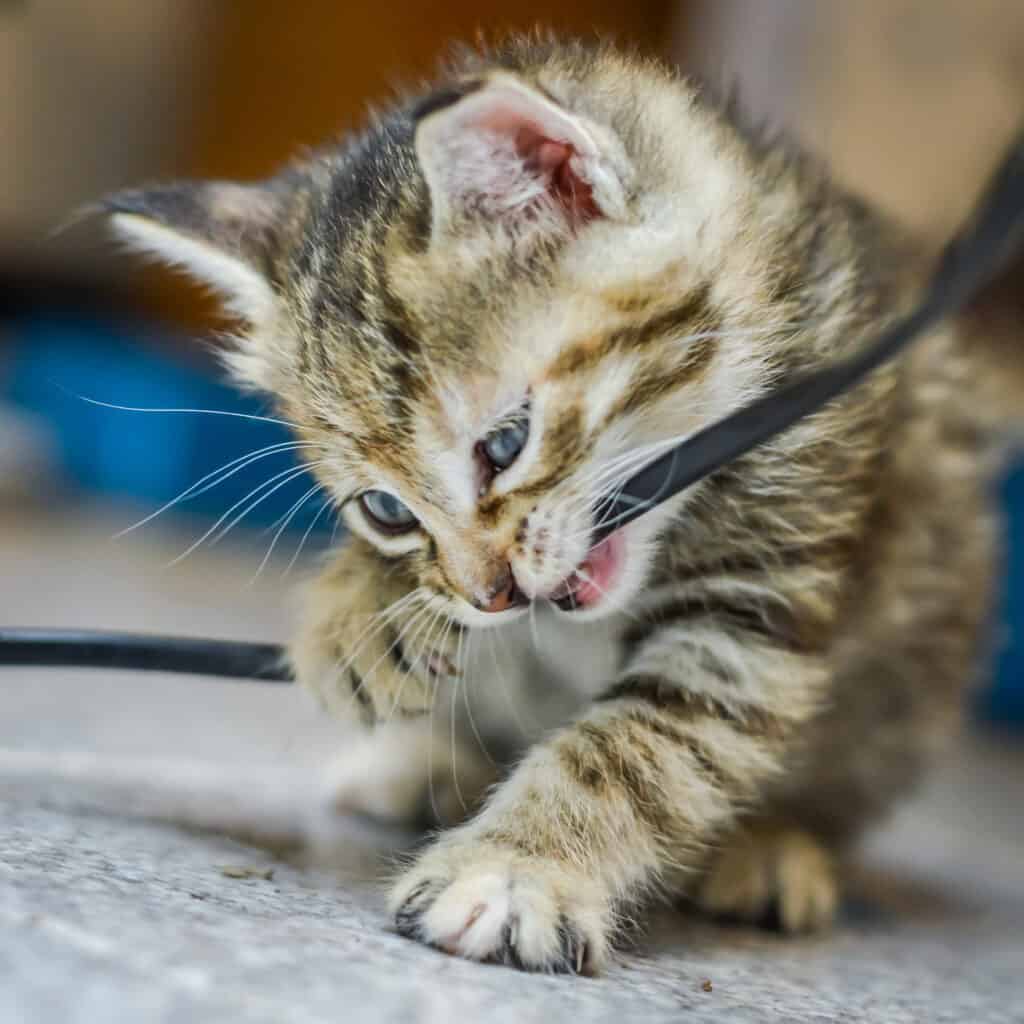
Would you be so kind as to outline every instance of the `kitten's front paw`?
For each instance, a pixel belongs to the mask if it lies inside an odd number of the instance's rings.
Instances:
[[[525,855],[499,845],[453,835],[428,850],[395,887],[390,901],[397,929],[403,935],[458,956],[483,962],[500,963],[528,970],[553,973],[594,973],[607,960],[611,917],[609,902],[599,884],[557,861]]]

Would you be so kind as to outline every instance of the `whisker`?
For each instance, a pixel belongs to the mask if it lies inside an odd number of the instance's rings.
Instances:
[[[323,462],[314,462],[302,467],[296,467],[293,473],[282,480],[273,488],[261,495],[246,508],[230,523],[221,529],[211,542],[211,545],[218,543],[254,509],[287,484],[304,475],[305,471],[327,463],[325,459]]]
[[[433,760],[433,742],[429,742],[428,747],[428,797],[435,821],[441,821],[441,816],[437,802],[434,783]],[[430,726],[433,737],[434,723],[434,715],[436,707],[436,697],[441,685],[441,679],[439,675],[434,681],[430,695]]]
[[[56,383],[58,388],[73,397],[91,405],[116,411],[136,413],[187,414],[221,416],[274,424],[298,430],[301,426],[293,422],[274,417],[224,410],[215,410],[200,408],[152,407],[139,407],[110,403],[73,392]]]
[[[431,644],[436,629],[442,624],[442,620],[447,621],[447,614],[443,606],[432,608],[432,614],[410,639],[406,649],[406,653],[410,666],[414,667],[418,666],[429,676],[435,674],[431,671],[430,656]],[[413,644],[417,645],[414,653],[410,653]]]
[[[498,678],[501,691],[511,714],[522,736],[527,739],[537,727],[537,720],[531,715],[533,722],[533,728],[529,727],[524,723],[519,710],[509,691],[508,685],[500,666],[496,651],[496,641],[500,642],[502,647],[507,655],[508,647],[500,627],[486,631],[490,641],[490,651],[495,673]]]
[[[353,665],[356,659],[368,643],[378,635],[390,622],[394,617],[402,613],[408,605],[414,604],[418,600],[423,600],[422,587],[417,589],[401,597],[381,612],[371,616],[371,624],[356,641],[356,646],[339,668],[339,674],[345,675]]]
[[[630,450],[606,463],[600,471],[584,479],[585,483],[592,485],[605,482],[609,478],[617,476],[622,473],[630,472],[635,465],[641,464],[682,441],[693,432],[689,432],[647,444]]]
[[[462,688],[463,700],[471,730],[481,752],[492,767],[498,768],[497,763],[490,753],[477,726],[473,712],[469,693],[470,687],[470,674],[462,673]],[[467,631],[466,638],[466,656],[467,662],[471,659],[469,650],[472,639],[477,634]]]
[[[337,540],[337,535],[341,525],[342,520],[340,514],[335,519],[328,547],[333,548]]]
[[[456,718],[457,697],[460,680],[457,679],[451,686],[450,705],[450,735],[449,739],[451,751],[451,771],[454,790],[461,809],[465,813],[468,809],[459,783],[457,763],[457,741]],[[461,649],[462,638],[460,634],[459,644]]]
[[[140,528],[178,504],[200,496],[254,463],[275,454],[314,447],[322,449],[326,446],[312,443],[289,441],[276,444],[238,457],[206,474],[175,497],[137,522],[113,535],[114,541]]]
[[[272,555],[282,535],[288,527],[300,509],[317,493],[322,489],[322,485],[318,482],[304,493],[292,506],[284,519],[280,524],[256,572],[250,581],[250,584],[255,583],[264,570]]]
[[[200,537],[181,554],[166,566],[170,568],[182,561],[215,533],[234,512],[262,491],[266,491],[259,500],[261,500],[303,473],[306,468],[293,466],[281,471],[251,490],[246,496],[235,503],[212,524]],[[225,530],[214,539],[215,543],[256,505],[248,506],[237,519],[233,520]],[[282,481],[270,490],[265,490],[278,481]]]
[[[529,605],[529,611],[528,615],[530,624],[531,637],[535,651],[540,655],[541,649],[536,621],[536,601],[531,601]]]
[[[649,498],[641,499],[619,493],[616,500],[630,504],[631,508],[616,515],[611,518],[602,521],[605,527],[614,526],[621,521],[634,518],[636,508],[649,509],[659,504],[662,499],[669,484],[669,480],[673,474],[669,473],[655,494]],[[673,470],[675,460],[673,456]]]
[[[393,651],[401,645],[403,640],[417,621],[430,611],[429,606],[420,609],[398,630],[392,643],[370,668],[364,673],[364,678],[371,678],[377,667],[391,655]],[[387,721],[391,720],[399,705],[401,693],[412,671],[407,669],[401,683],[397,689]]]
[[[576,569],[577,575],[592,586],[596,588],[608,602],[613,611],[620,612],[626,615],[635,622],[642,622],[641,618],[630,610],[625,603],[613,600],[609,597],[608,592],[602,587],[588,574],[584,570]]]
[[[466,806],[458,780],[457,770],[455,715],[456,686],[454,682],[451,687],[450,712],[451,723],[450,728],[450,750],[453,787],[461,808],[465,812]],[[455,622],[454,617],[448,616],[447,623],[440,639],[439,645],[442,650],[447,646],[448,637]],[[440,676],[437,689],[440,687]]]
[[[360,681],[357,687],[353,690],[352,697],[356,698],[362,690],[372,679],[377,668],[402,640],[405,633],[430,609],[422,608],[417,610],[399,631],[390,647],[364,672],[360,673]],[[387,716],[381,724],[386,726],[392,720],[399,706],[400,698],[411,672],[407,670],[394,695],[391,707]],[[346,660],[346,667],[351,665],[354,660],[354,656]],[[366,645],[360,644],[360,649]],[[348,671],[347,667],[343,671]]]
[[[199,538],[180,555],[167,564],[168,569],[180,563],[199,547],[206,540],[214,534],[211,545],[219,542],[225,536],[255,508],[293,480],[304,474],[309,469],[324,464],[326,460],[311,463],[307,466],[292,467],[277,474],[253,490],[244,498],[237,502],[225,513]],[[262,490],[266,491],[249,504],[233,519],[225,527],[220,526],[237,509]]]
[[[331,507],[331,500],[324,501],[304,532],[300,541],[286,568],[282,572],[280,578],[283,580],[288,576],[296,564],[312,532],[323,513]],[[336,521],[331,540],[333,542],[335,532],[337,528],[337,521]]]
[[[560,489],[589,487],[619,473],[627,465],[634,465],[639,469],[645,459],[653,458],[655,453],[663,452],[681,442],[691,435],[693,431],[634,449],[596,467],[589,473],[568,478],[562,481],[551,492],[556,498]],[[739,338],[776,334],[784,331],[805,329],[814,323],[813,317],[803,321],[785,321],[749,328],[739,328],[697,332],[679,339],[680,344],[712,337]]]
[[[402,609],[406,603],[413,603],[412,598],[422,599],[426,600],[426,595],[425,588],[419,587],[405,594],[384,608],[376,612],[369,613],[364,617],[371,622],[386,617],[390,619]]]
[[[818,318],[811,317],[801,321],[783,321],[746,328],[742,327],[730,328],[725,328],[695,332],[677,339],[679,344],[683,345],[696,341],[714,338],[737,339],[775,334],[785,331],[797,331],[813,326]],[[561,482],[555,489],[560,486],[578,484],[582,478],[576,477]]]
[[[388,719],[390,721],[400,704],[401,695],[410,678],[424,659],[425,642],[430,638],[434,626],[444,613],[442,609],[434,609],[428,604],[415,617],[415,621],[419,623],[414,631],[410,628],[402,638],[403,651],[405,652],[407,666],[396,693]],[[429,660],[422,665],[429,679]],[[414,654],[409,654],[420,640],[420,636],[424,638],[424,642],[420,643]]]
[[[487,747],[473,715],[469,693],[469,680],[467,676],[463,684],[463,694],[464,702],[470,727],[479,748],[484,757],[492,767],[498,768],[499,766]]]
[[[617,465],[615,474],[607,473],[600,489],[590,498],[577,497],[575,503],[568,506],[570,510],[578,511],[587,506],[590,517],[604,505],[610,506],[619,501],[638,507],[650,508],[659,503],[663,488],[652,498],[646,499],[634,498],[622,492],[633,475],[645,465],[689,435],[681,435],[675,438],[664,439],[635,450],[616,460]],[[589,525],[565,534],[565,539],[572,541],[589,536],[593,528]],[[632,513],[623,512],[608,520],[601,519],[605,525],[613,525],[622,520],[631,517]]]
[[[363,649],[380,631],[386,627],[391,618],[400,613],[406,603],[413,603],[412,599],[420,596],[415,590],[394,602],[383,612],[388,614],[390,618],[377,622],[369,627],[358,639],[355,647],[338,669],[338,674],[342,676],[346,675]],[[368,676],[363,674],[359,683],[353,691],[352,697],[356,698],[366,684]],[[380,615],[371,617],[377,619]]]

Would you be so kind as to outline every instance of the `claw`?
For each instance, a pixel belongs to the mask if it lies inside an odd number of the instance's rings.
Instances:
[[[517,946],[520,921],[518,915],[513,915],[506,927],[506,932],[505,939],[506,945],[513,949]]]
[[[417,905],[418,901],[430,890],[431,886],[428,881],[424,881],[414,888],[395,915],[395,923],[396,929],[400,935],[422,942],[421,909]]]

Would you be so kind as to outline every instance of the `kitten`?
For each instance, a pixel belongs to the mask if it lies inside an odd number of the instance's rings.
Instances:
[[[297,676],[336,714],[385,725],[351,750],[341,801],[378,813],[415,816],[434,783],[456,780],[433,804],[443,819],[482,799],[476,814],[442,834],[394,884],[390,904],[401,933],[458,955],[545,971],[597,971],[606,961],[622,914],[651,893],[686,897],[705,909],[798,931],[827,925],[838,906],[838,863],[858,834],[906,790],[956,723],[990,614],[996,533],[984,486],[993,465],[982,435],[999,418],[993,389],[979,411],[975,388],[995,386],[952,327],[942,328],[830,407],[594,545],[594,507],[648,460],[782,380],[855,349],[908,302],[914,283],[886,225],[789,148],[742,131],[732,116],[659,64],[573,43],[514,40],[487,54],[468,54],[428,93],[399,103],[360,134],[260,184],[185,183],[113,196],[106,205],[123,237],[220,288],[249,327],[225,359],[241,382],[270,394],[305,443],[308,462],[341,510],[351,535],[310,589],[292,655]],[[535,741],[484,798],[496,772],[471,741],[441,742],[426,712],[471,699],[493,718],[519,714],[501,703],[517,687],[526,693],[522,714],[553,705],[564,721]]]

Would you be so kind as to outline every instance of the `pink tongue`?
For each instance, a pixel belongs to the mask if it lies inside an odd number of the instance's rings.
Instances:
[[[574,598],[577,605],[586,606],[596,604],[611,587],[620,565],[622,548],[622,537],[616,531],[591,549],[579,570],[579,581],[574,591]]]

